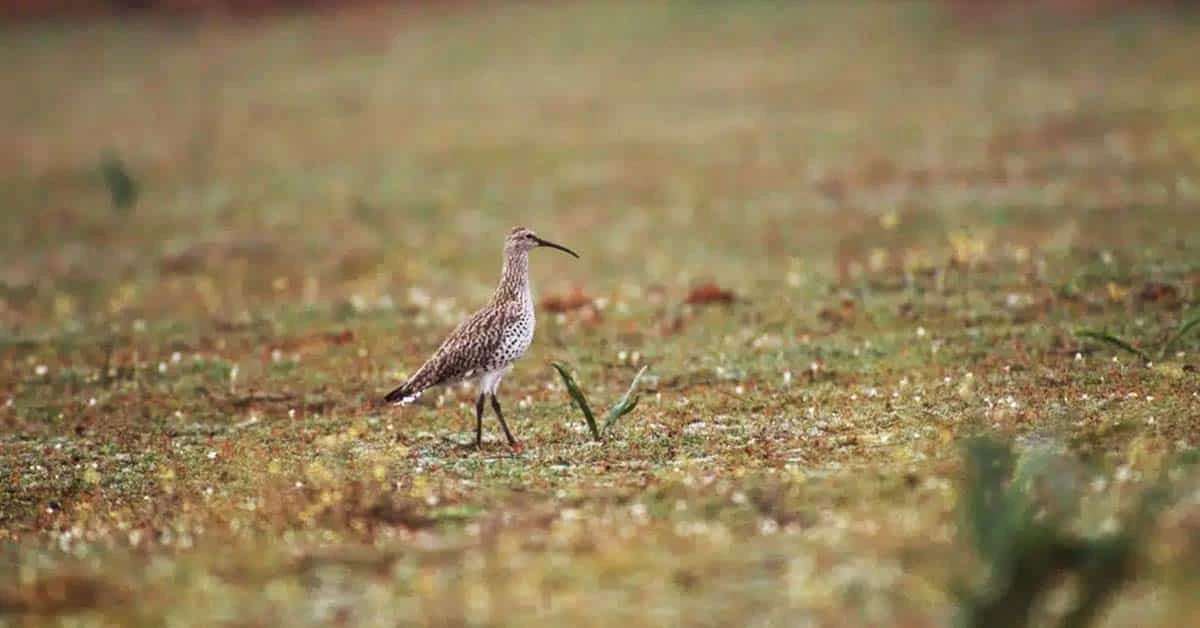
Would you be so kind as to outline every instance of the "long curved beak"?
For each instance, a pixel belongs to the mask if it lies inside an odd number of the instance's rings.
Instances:
[[[540,238],[536,238],[539,245],[556,249],[567,253],[577,258],[581,257],[577,253],[566,247]]]

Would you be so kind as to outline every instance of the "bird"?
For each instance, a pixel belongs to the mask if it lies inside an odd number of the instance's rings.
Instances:
[[[395,405],[406,405],[413,402],[427,389],[472,380],[477,381],[479,393],[475,404],[476,424],[474,448],[482,447],[482,426],[485,398],[489,398],[510,447],[517,449],[519,445],[506,424],[497,395],[500,382],[515,361],[522,357],[532,342],[535,328],[535,311],[529,274],[529,252],[538,247],[553,248],[579,258],[575,251],[540,237],[533,231],[524,227],[514,227],[507,236],[503,249],[503,265],[500,279],[489,301],[480,309],[461,322],[448,336],[430,358],[405,381],[387,394],[383,401]]]

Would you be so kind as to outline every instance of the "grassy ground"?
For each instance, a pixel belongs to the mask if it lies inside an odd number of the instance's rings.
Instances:
[[[1200,262],[1200,25],[1149,15],[1067,24],[951,28],[921,4],[665,3],[514,7],[433,14],[384,9],[237,24],[141,23],[3,27],[5,94],[0,106],[0,611],[25,624],[65,619],[155,625],[456,624],[589,625],[929,625],[952,621],[956,587],[977,583],[983,569],[957,525],[962,437],[986,429],[1016,440],[1020,452],[1059,451],[1077,461],[1084,502],[1072,525],[1084,535],[1100,533],[1174,455],[1200,445],[1199,334],[1183,338],[1154,366],[1072,334],[1077,327],[1104,329],[1153,352],[1198,302]],[[441,440],[471,430],[470,390],[450,389],[402,410],[372,404],[418,365],[455,321],[485,300],[498,274],[502,235],[519,223],[578,250],[581,261],[538,250],[532,264],[539,298],[584,294],[584,308],[541,312],[536,344],[500,389],[523,452],[511,454],[489,416],[483,452],[462,452]],[[1131,582],[1106,609],[1105,626],[1196,625],[1200,514],[1194,474],[1172,476],[1191,492],[1158,515]],[[640,405],[608,443],[593,444],[549,361],[566,361],[597,406],[617,397],[640,366],[649,365]],[[140,197],[130,210],[114,209],[97,167],[112,150],[139,182]],[[710,282],[735,294],[733,304],[684,304],[693,288]],[[1040,611],[1053,618],[1067,589]]]

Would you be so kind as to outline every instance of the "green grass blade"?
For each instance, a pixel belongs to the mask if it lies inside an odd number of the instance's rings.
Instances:
[[[1075,336],[1089,339],[1104,343],[1130,353],[1140,358],[1145,362],[1152,362],[1151,358],[1144,352],[1121,339],[1109,333],[1095,330],[1082,329],[1074,332]]]
[[[1014,528],[1013,503],[1014,496],[1007,488],[1015,463],[1012,452],[1007,444],[986,437],[977,437],[967,441],[965,453],[966,475],[960,505],[960,515],[963,527],[979,555],[994,566],[1005,565],[1010,558],[1010,551],[1017,533]]]
[[[100,173],[110,194],[112,204],[114,208],[120,211],[125,211],[132,207],[136,202],[140,193],[138,183],[133,177],[124,163],[114,151],[104,155],[100,164]]]
[[[639,400],[638,396],[634,395],[639,381],[645,372],[647,367],[643,366],[637,373],[633,379],[629,387],[622,397],[611,407],[607,415],[603,429],[605,433],[614,427],[619,418],[633,411]]]
[[[1168,339],[1162,348],[1161,352],[1160,359],[1165,359],[1175,344],[1180,341],[1183,337],[1200,324],[1200,310],[1189,319],[1184,322],[1176,333]]]
[[[570,395],[583,414],[593,438],[597,441],[602,441],[601,434],[598,428],[593,414],[583,393],[578,387],[563,365],[553,361],[551,365],[556,369],[563,381]]]

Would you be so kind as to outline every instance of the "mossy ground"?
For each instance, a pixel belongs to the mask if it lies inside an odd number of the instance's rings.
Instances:
[[[896,3],[708,3],[668,2],[413,11],[388,7],[230,23],[135,22],[3,27],[0,157],[5,225],[0,234],[0,606],[20,620],[188,625],[421,624],[602,625],[928,625],[952,618],[955,585],[977,581],[978,564],[955,526],[961,436],[987,429],[1026,447],[1064,450],[1089,465],[1081,531],[1101,530],[1171,454],[1200,445],[1199,337],[1189,336],[1153,368],[1072,335],[1077,327],[1105,329],[1153,350],[1198,301],[1200,261],[1200,23],[1164,14],[982,26],[949,25],[932,6]],[[374,402],[420,362],[462,315],[485,301],[499,270],[501,237],[518,223],[576,249],[581,261],[538,250],[532,264],[538,297],[583,293],[584,308],[540,314],[536,344],[500,388],[523,453],[510,453],[489,415],[483,452],[464,452],[442,440],[472,430],[470,391],[446,389],[407,409],[378,408]],[[1200,508],[1194,493],[1162,515],[1136,578],[1108,610],[1106,626],[1196,625]],[[641,403],[608,443],[593,444],[549,362],[568,362],[595,405],[606,407],[647,364]],[[114,150],[141,185],[136,207],[114,210],[97,167]],[[690,290],[706,282],[734,292],[731,304],[684,304]]]

